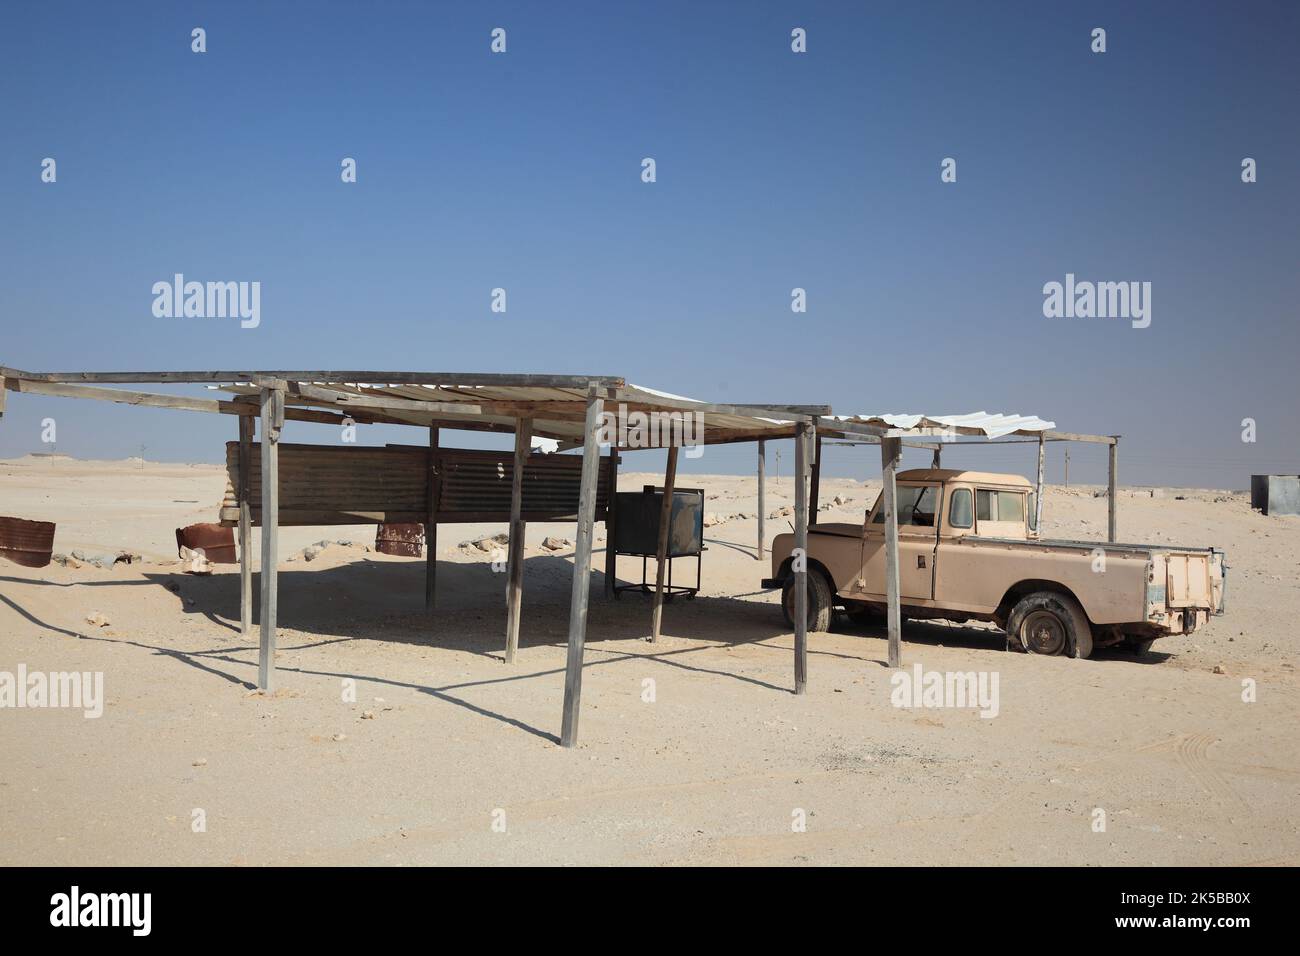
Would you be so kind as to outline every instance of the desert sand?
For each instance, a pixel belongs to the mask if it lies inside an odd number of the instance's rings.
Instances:
[[[1297,621],[1300,617],[1300,519],[1260,516],[1241,493],[1122,488],[1118,507],[1121,540],[1225,547],[1229,566],[1227,613],[1198,634],[1159,641],[1149,659],[1107,650],[1088,662],[1010,652],[992,627],[905,623],[904,665],[999,674],[999,716],[984,720],[976,710],[894,708],[882,630],[837,622],[835,633],[810,636],[809,693],[792,695],[792,641],[773,594],[758,589],[769,567],[755,558],[754,478],[685,476],[678,484],[706,488],[708,514],[733,517],[707,528],[701,595],[666,606],[662,641],[649,644],[650,602],[638,594],[607,601],[601,572],[594,573],[578,749],[558,747],[572,549],[542,550],[543,536],[574,538],[571,524],[529,526],[520,659],[503,664],[505,575],[492,570],[491,555],[459,544],[506,530],[500,524],[440,528],[439,607],[432,621],[423,612],[423,560],[374,554],[374,526],[283,529],[277,689],[256,693],[257,642],[239,634],[238,566],[223,565],[209,578],[184,574],[175,559],[174,528],[215,518],[225,476],[217,466],[27,458],[0,463],[0,514],[57,521],[56,552],[132,550],[143,563],[31,569],[0,561],[0,671],[102,671],[106,703],[98,720],[71,709],[0,709],[0,864],[972,864],[1187,865],[1300,863]],[[1090,488],[1047,489],[1043,532],[1053,537],[1104,539],[1107,503]],[[879,485],[824,477],[822,520],[860,521]],[[790,479],[769,481],[767,511],[791,502]],[[658,477],[625,473],[620,487],[634,490]],[[640,560],[622,559],[620,578],[640,579]],[[309,562],[301,550],[320,540],[333,542]],[[1243,702],[1243,679],[1256,682],[1257,701]],[[596,566],[603,570],[603,526],[598,526]],[[788,528],[784,519],[767,521],[769,537]]]

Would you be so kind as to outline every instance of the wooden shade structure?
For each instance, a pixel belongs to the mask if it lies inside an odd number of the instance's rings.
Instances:
[[[669,448],[665,501],[670,501],[679,446],[756,441],[758,448],[758,558],[764,554],[765,454],[768,439],[795,439],[795,546],[806,551],[810,517],[817,515],[823,439],[880,444],[884,480],[889,664],[901,667],[901,612],[899,598],[895,475],[903,446],[932,449],[937,468],[943,444],[971,440],[1038,443],[1038,502],[1041,510],[1045,442],[1089,442],[1109,445],[1109,541],[1116,541],[1117,437],[1056,432],[1053,423],[1015,416],[832,415],[829,405],[711,404],[634,385],[614,376],[367,371],[28,372],[0,366],[0,415],[6,390],[238,416],[238,443],[227,455],[233,478],[222,518],[238,527],[241,568],[241,621],[246,635],[252,631],[251,526],[263,525],[258,686],[268,690],[273,682],[276,629],[278,530],[282,520],[303,524],[396,520],[425,522],[427,543],[426,604],[431,614],[436,600],[436,539],[440,520],[487,520],[470,504],[456,512],[448,461],[483,453],[444,448],[439,438],[443,428],[514,434],[513,457],[489,454],[511,484],[491,502],[492,513],[509,515],[506,660],[513,663],[518,651],[522,597],[523,535],[527,520],[574,519],[577,531],[560,744],[569,748],[577,743],[594,525],[598,513],[610,520],[620,454],[644,447]],[[287,421],[408,425],[428,430],[427,448],[353,449],[358,455],[321,454],[345,475],[363,469],[362,459],[394,468],[393,495],[376,508],[360,507],[355,499],[326,501],[329,506],[281,509],[281,431]],[[561,450],[582,450],[562,504],[529,492],[529,444],[532,437],[552,438]],[[794,692],[804,693],[807,686],[807,562],[795,566]],[[226,393],[224,398],[184,397],[103,386],[148,383],[202,385]],[[609,433],[607,411],[621,424],[651,415],[674,426],[651,433],[652,442],[629,441],[621,428]],[[659,637],[667,534],[660,534],[651,639]],[[309,446],[285,446],[285,459],[296,476]],[[612,594],[614,571],[613,533],[607,535],[606,590]],[[261,442],[254,445],[254,424],[261,419]],[[693,438],[685,415],[700,427]],[[599,455],[603,438],[609,446],[608,457]]]
[[[440,520],[485,520],[499,511],[474,511],[472,488],[456,498],[451,461],[472,472],[475,456],[499,459],[499,455],[442,447],[439,433],[446,428],[515,434],[509,469],[509,537],[505,660],[513,663],[518,649],[522,600],[523,536],[527,520],[574,519],[577,529],[560,743],[569,748],[577,743],[594,521],[610,515],[620,454],[643,447],[668,448],[671,488],[679,446],[801,437],[800,502],[796,523],[806,539],[808,456],[817,417],[831,414],[830,406],[712,404],[633,385],[613,376],[365,371],[295,371],[29,372],[0,366],[0,400],[7,391],[238,416],[238,441],[227,450],[230,484],[220,517],[238,528],[241,569],[241,622],[247,635],[253,628],[251,526],[262,525],[258,687],[270,690],[275,673],[278,537],[280,524],[424,521],[427,541],[426,602],[431,612],[436,598],[436,531]],[[409,425],[428,430],[428,449],[282,445],[281,432],[287,421]],[[554,462],[577,481],[576,495],[558,490],[562,475],[542,490],[528,476],[537,470],[528,451],[532,437],[552,438],[561,450],[582,449],[581,459]],[[129,384],[203,385],[226,394],[220,398],[187,397],[104,387]],[[802,693],[806,683],[806,615],[795,626],[795,690]],[[661,626],[666,536],[660,535],[651,637],[657,637]],[[296,485],[309,483],[314,469],[351,479],[299,492]],[[612,533],[607,542],[606,587],[612,593],[614,559]],[[288,482],[290,507],[282,510],[281,490]],[[504,499],[492,498],[491,509],[504,509]],[[806,574],[797,574],[800,594],[806,586]],[[638,415],[651,429],[638,433]],[[262,440],[253,442],[258,419]]]

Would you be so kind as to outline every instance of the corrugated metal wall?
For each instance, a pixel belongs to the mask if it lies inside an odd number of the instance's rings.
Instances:
[[[348,447],[280,443],[280,526],[425,522],[427,515],[429,450],[412,446]],[[439,488],[438,523],[509,521],[513,453],[459,449],[438,449],[434,451]],[[523,516],[525,520],[573,520],[577,515],[582,457],[572,455],[529,456],[524,475]],[[227,488],[219,517],[224,525],[238,523],[238,442],[226,443]],[[254,524],[261,525],[260,444],[252,444],[250,508]],[[609,458],[601,457],[595,520],[604,520],[608,502]]]

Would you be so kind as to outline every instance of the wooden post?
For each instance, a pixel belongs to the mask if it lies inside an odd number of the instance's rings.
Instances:
[[[807,483],[808,478],[809,424],[801,421],[797,426],[795,441],[795,520],[794,559],[792,566],[795,575],[794,594],[795,598],[794,621],[794,691],[797,696],[806,692],[807,660],[807,540],[809,517]]]
[[[582,672],[590,585],[591,550],[598,475],[602,401],[593,385],[589,390],[586,410],[580,496],[571,602],[561,738],[561,745],[567,748],[576,747],[580,706]]]
[[[614,597],[617,584],[617,553],[615,541],[616,533],[616,502],[620,456],[616,444],[611,444],[609,456],[609,468],[607,490],[607,508],[605,524],[606,536],[605,577],[605,593],[608,598]]]
[[[933,450],[932,461],[931,468],[937,470],[941,468],[941,446],[936,445]]]
[[[1044,477],[1045,473],[1045,441],[1044,434],[1039,432],[1038,451],[1037,478],[1035,506],[1035,516],[1034,526],[1041,536],[1041,518],[1043,506]]]
[[[505,661],[509,664],[514,663],[518,646],[523,573],[525,522],[522,518],[523,481],[530,445],[532,420],[527,418],[521,418],[516,421],[515,445],[513,461],[509,537],[507,597],[507,623]]]
[[[811,487],[809,503],[810,524],[816,524],[819,511],[819,498],[820,472],[822,452],[822,436],[817,434],[812,445],[814,452],[811,464]]]
[[[757,560],[763,560],[765,552],[765,440],[759,439],[757,443],[758,449],[757,482]]]
[[[6,401],[6,394],[5,377],[0,374],[0,417],[3,417]]]
[[[901,452],[901,440],[897,438],[881,438],[883,490],[883,507],[885,511],[885,563],[887,610],[888,654],[890,668],[901,668],[901,627],[897,511],[896,471]]]
[[[675,484],[675,476],[679,448],[675,444],[668,447],[666,469],[658,531],[656,556],[657,560],[656,587],[653,602],[651,635],[650,642],[657,642],[661,631],[662,612],[666,563],[670,538],[671,518]]]
[[[238,416],[239,436],[239,447],[238,458],[239,480],[238,497],[239,507],[238,542],[240,565],[240,587],[241,635],[251,637],[253,626],[252,545],[251,516],[251,475],[252,443],[255,425],[253,416]]]
[[[1116,500],[1117,480],[1117,438],[1109,446],[1108,477],[1108,542],[1117,542],[1117,504]]]
[[[1070,453],[1069,445],[1066,446],[1064,456],[1064,487],[1069,488],[1069,475]]]
[[[271,690],[276,644],[276,626],[278,595],[277,565],[278,561],[278,443],[283,422],[284,392],[283,387],[268,387],[261,391],[261,496],[262,550],[260,568],[260,586],[261,594],[258,687],[265,692]]]
[[[434,612],[436,599],[437,512],[439,508],[440,486],[440,477],[437,464],[440,435],[438,426],[432,424],[429,428],[428,484],[425,530],[426,563],[425,606],[427,616],[432,617]]]

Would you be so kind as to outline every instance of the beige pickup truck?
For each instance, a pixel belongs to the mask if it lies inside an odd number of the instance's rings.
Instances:
[[[945,469],[901,471],[896,478],[899,545],[899,594],[903,617],[991,621],[1006,631],[1012,642],[1033,653],[1089,657],[1093,648],[1124,644],[1144,655],[1156,638],[1192,632],[1224,611],[1226,564],[1221,549],[1154,546],[1040,538],[1035,525],[1035,494],[1029,482],[1020,476]],[[809,526],[807,557],[808,630],[828,631],[837,605],[859,622],[882,620],[885,610],[884,516],[879,498],[863,523],[826,523]],[[764,588],[781,588],[785,620],[793,627],[793,533],[782,533],[772,542],[772,577],[762,580]]]

